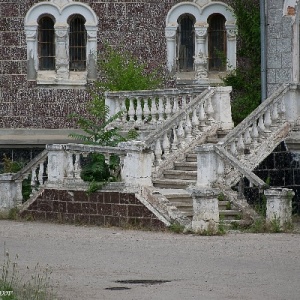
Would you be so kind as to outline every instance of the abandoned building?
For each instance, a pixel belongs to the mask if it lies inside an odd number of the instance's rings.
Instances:
[[[279,217],[282,223],[289,221],[292,194],[300,195],[299,137],[298,132],[300,111],[298,86],[300,73],[299,45],[300,29],[297,0],[265,0],[265,36],[262,43],[266,54],[264,73],[268,98],[243,122],[234,128],[231,116],[230,99],[231,88],[222,86],[221,76],[235,69],[238,30],[234,13],[230,6],[230,1],[197,0],[191,1],[161,0],[134,1],[58,0],[41,1],[25,0],[21,3],[11,0],[5,0],[0,3],[1,48],[0,67],[0,157],[5,154],[13,160],[26,159],[32,161],[16,175],[4,175],[0,180],[5,191],[1,194],[0,207],[8,208],[22,201],[21,181],[30,174],[34,192],[22,212],[38,218],[61,218],[67,221],[119,225],[124,222],[144,222],[149,225],[166,226],[174,221],[201,230],[219,223],[220,214],[236,222],[252,217],[253,212],[241,194],[241,190],[255,186],[260,191],[266,189],[265,181],[275,169],[284,168],[284,176],[279,180],[272,179],[270,185],[282,188],[264,191],[268,200],[267,219]],[[139,140],[120,144],[116,149],[78,145],[68,136],[77,125],[67,117],[72,113],[86,115],[86,105],[91,100],[88,88],[97,78],[97,60],[105,43],[130,51],[150,68],[163,67],[174,80],[174,88],[151,91],[119,92],[108,92],[105,98],[112,114],[126,109],[126,117],[116,120],[116,124],[126,131],[137,125],[142,133]],[[96,195],[88,196],[83,192],[88,186],[80,179],[80,157],[91,152],[105,153],[106,158],[115,153],[121,157],[121,183],[113,185]],[[274,162],[266,166],[265,159]],[[129,108],[124,105],[126,98],[129,102]],[[300,212],[298,200],[295,211]],[[220,59],[220,52],[224,55],[225,60]],[[285,164],[277,157],[284,157]],[[218,200],[224,194],[226,199]]]

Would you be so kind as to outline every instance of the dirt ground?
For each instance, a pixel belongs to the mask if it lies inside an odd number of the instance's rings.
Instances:
[[[60,299],[118,300],[181,300],[186,299],[215,300],[219,299],[258,300],[300,300],[300,234],[265,234],[231,233],[221,236],[180,235],[167,232],[151,232],[127,230],[112,228],[84,227],[46,223],[7,221],[0,221],[0,258],[2,259],[4,244],[11,256],[18,254],[19,269],[25,270],[27,266],[32,270],[38,262],[45,269],[47,265],[52,269],[51,280]]]

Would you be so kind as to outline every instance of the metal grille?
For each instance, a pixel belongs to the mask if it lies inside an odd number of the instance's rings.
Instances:
[[[224,71],[226,68],[226,33],[225,24],[226,20],[224,16],[219,14],[213,14],[208,21],[209,25],[208,32],[209,41],[208,39],[209,62],[209,70],[214,71]]]
[[[79,15],[76,15],[71,18],[70,22],[69,43],[69,59],[70,57],[69,65],[70,71],[82,71],[86,69],[86,51],[87,35],[86,30],[84,25],[85,21],[83,17]]]
[[[179,66],[180,70],[187,71],[192,71],[193,69],[193,58],[195,49],[194,42],[194,21],[191,16],[187,15],[186,15],[181,18],[180,23],[180,35],[179,56]]]
[[[42,70],[54,70],[55,68],[55,41],[54,24],[53,20],[49,17],[44,17],[39,20],[38,29],[38,43],[39,65],[39,69]]]

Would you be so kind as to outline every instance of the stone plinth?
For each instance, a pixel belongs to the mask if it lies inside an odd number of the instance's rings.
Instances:
[[[22,203],[22,182],[20,181],[16,181],[12,178],[14,174],[6,173],[8,174],[0,174],[0,210],[3,211],[8,210]]]

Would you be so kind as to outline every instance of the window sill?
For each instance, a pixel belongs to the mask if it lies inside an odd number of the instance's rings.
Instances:
[[[86,71],[82,72],[71,72],[64,74],[60,75],[58,74],[54,71],[38,71],[37,76],[37,84],[40,85],[64,85],[68,86],[77,85],[86,85],[87,83],[87,73]]]

